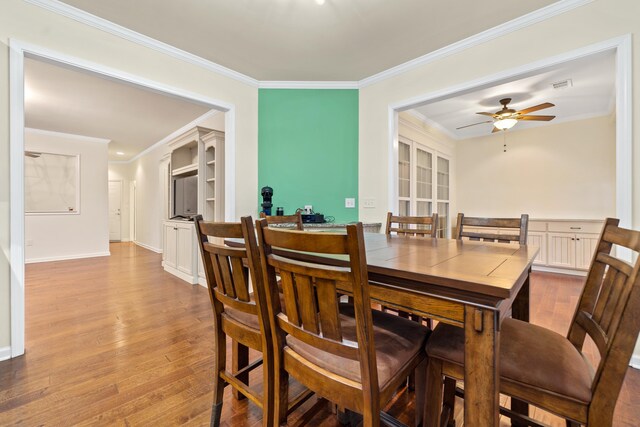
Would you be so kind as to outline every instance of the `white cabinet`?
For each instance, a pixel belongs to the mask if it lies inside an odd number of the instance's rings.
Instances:
[[[198,283],[198,251],[194,223],[185,221],[166,221],[163,223],[164,237],[163,266],[166,271],[192,284]]]
[[[596,249],[603,222],[590,220],[536,220],[530,222],[530,227],[536,230],[528,233],[529,244],[536,244],[540,246],[540,253],[534,264],[548,270],[562,269],[569,273],[583,274],[589,269],[593,255]],[[546,244],[544,240],[546,235]]]

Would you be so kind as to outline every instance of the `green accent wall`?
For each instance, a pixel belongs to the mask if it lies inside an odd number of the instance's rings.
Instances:
[[[291,214],[305,205],[312,205],[315,212],[334,217],[336,222],[358,221],[358,90],[259,89],[258,150],[258,211],[263,198],[259,194],[261,188],[268,185],[274,189],[272,215],[277,207],[284,207],[284,214]],[[345,208],[345,198],[356,198],[356,208]]]

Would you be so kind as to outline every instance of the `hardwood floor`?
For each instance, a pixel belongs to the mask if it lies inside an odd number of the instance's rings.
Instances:
[[[211,317],[208,295],[203,287],[190,285],[164,272],[160,266],[161,256],[129,243],[111,244],[111,257],[27,265],[26,273],[26,355],[0,363],[0,425],[131,425],[208,425],[212,392],[212,369],[213,355]],[[560,332],[565,333],[582,285],[582,279],[569,276],[535,273],[532,279],[532,321]],[[640,424],[640,371],[629,369],[616,409],[615,426],[636,426]],[[222,416],[224,426],[254,426],[260,424],[261,411],[246,400],[235,401],[227,387]],[[290,417],[291,424],[339,426],[335,416],[325,407],[311,414],[304,414],[314,403],[312,399]],[[387,410],[407,424],[413,417],[412,393],[402,390]],[[533,408],[533,416],[555,426],[564,426],[564,421]],[[458,404],[456,413],[457,425],[462,426],[462,404]]]

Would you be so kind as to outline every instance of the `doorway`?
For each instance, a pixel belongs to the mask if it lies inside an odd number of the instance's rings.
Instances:
[[[25,245],[24,228],[25,224],[24,195],[24,168],[25,90],[24,86],[25,58],[57,64],[61,66],[99,75],[111,80],[172,97],[182,99],[224,112],[227,154],[225,158],[225,194],[229,194],[224,216],[230,220],[235,217],[235,202],[234,198],[235,182],[235,106],[225,102],[155,82],[139,76],[129,74],[78,58],[72,57],[44,48],[28,44],[12,39],[10,43],[10,220],[12,232],[10,238],[10,264],[12,272],[10,288],[11,300],[11,339],[11,358],[25,354]],[[107,200],[104,201],[106,215]]]
[[[122,181],[109,181],[108,198],[109,220],[109,242],[120,242],[122,239],[122,218],[121,214],[122,196]]]

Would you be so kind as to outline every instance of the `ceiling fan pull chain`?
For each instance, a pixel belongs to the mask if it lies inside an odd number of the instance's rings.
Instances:
[[[506,130],[503,130],[503,152],[507,153],[506,152],[507,150],[506,141]]]

